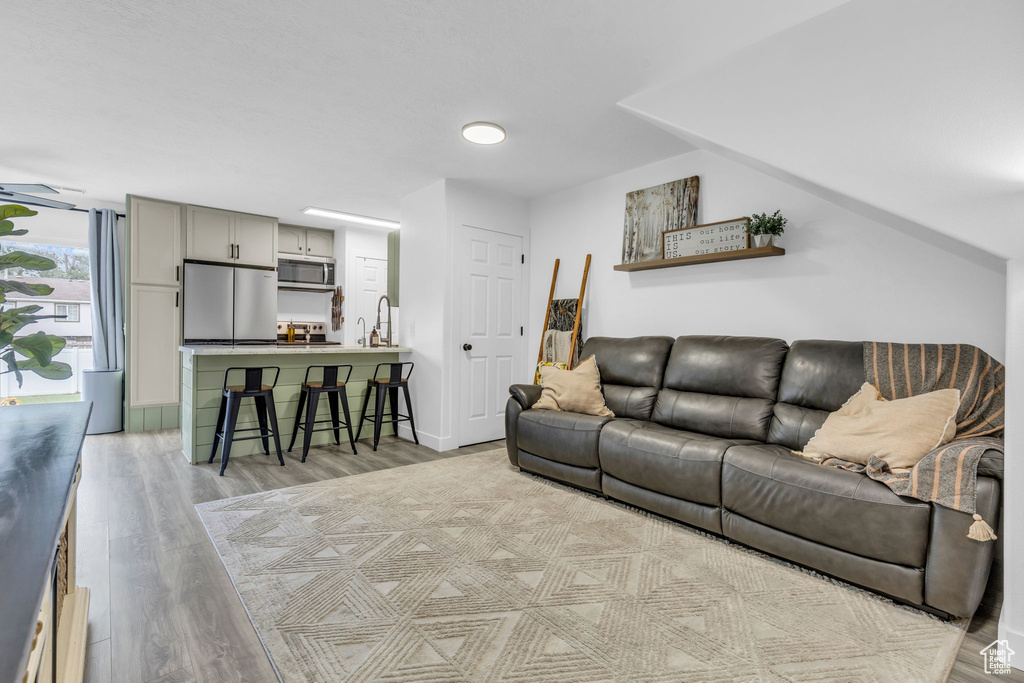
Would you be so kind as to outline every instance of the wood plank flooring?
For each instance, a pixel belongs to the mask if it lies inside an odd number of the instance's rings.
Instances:
[[[182,454],[178,431],[169,431],[93,436],[86,438],[83,456],[83,476],[79,496],[79,582],[91,589],[86,678],[89,683],[273,682],[277,679],[221,562],[193,506],[198,503],[311,482],[499,448],[504,442],[490,442],[443,453],[392,437],[384,437],[376,453],[363,441],[356,456],[345,447],[312,448],[305,464],[300,463],[296,452],[286,456],[286,467],[280,467],[274,457],[252,456],[233,458],[224,477],[217,477],[218,464],[191,466]],[[979,651],[995,638],[1001,595],[1001,574],[997,568],[949,680],[959,683],[994,680],[983,673]],[[1015,670],[1013,675],[998,677],[1002,681],[1024,681],[1024,673]]]

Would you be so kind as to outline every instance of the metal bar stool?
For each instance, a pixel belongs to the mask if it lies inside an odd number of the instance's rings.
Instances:
[[[280,445],[276,412],[273,394],[280,372],[280,367],[230,367],[225,372],[221,399],[211,455],[208,462],[212,463],[216,455],[218,446],[223,438],[223,449],[220,468],[220,477],[224,474],[229,458],[232,445],[234,441],[261,439],[265,454],[269,455],[269,435],[273,437],[278,458],[281,465],[285,465]],[[259,427],[254,428],[236,429],[237,417],[242,400],[250,397],[254,399]],[[228,385],[229,374],[235,370],[244,371],[244,385]],[[267,370],[275,370],[273,382],[268,385],[262,379]],[[236,432],[249,432],[258,431],[258,435],[235,438]],[[268,417],[270,425],[268,430]]]
[[[292,452],[300,427],[304,432],[304,439],[301,461],[305,462],[311,443],[312,432],[333,431],[336,444],[340,445],[340,426],[346,426],[348,433],[349,441],[354,454],[357,453],[352,430],[346,387],[353,369],[353,365],[316,365],[308,367],[301,388],[293,432],[288,451]],[[315,420],[319,398],[322,393],[327,394],[331,415],[329,420]],[[322,369],[321,381],[310,381],[310,370]],[[339,397],[344,416],[344,423],[339,422]],[[343,381],[338,381],[339,370],[347,370]],[[315,428],[315,424],[331,423],[329,427]]]
[[[413,369],[414,363],[410,362],[386,363],[377,364],[373,377],[369,382],[361,413],[359,426],[356,436],[358,441],[364,421],[371,420],[374,426],[374,435],[373,450],[377,451],[384,415],[385,397],[390,399],[391,422],[397,436],[397,422],[402,421],[409,421],[415,443],[419,444],[416,432],[410,395],[408,387],[408,381]],[[408,412],[408,415],[399,415],[398,410],[398,393],[400,387],[403,391]],[[372,416],[366,414],[371,391],[375,391],[375,412]],[[387,377],[383,378],[379,377],[382,366],[389,368]],[[404,372],[404,367],[408,365],[408,373]]]

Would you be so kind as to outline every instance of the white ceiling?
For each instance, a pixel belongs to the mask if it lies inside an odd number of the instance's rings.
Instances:
[[[86,200],[118,200],[132,193],[277,216],[292,223],[332,225],[298,213],[306,204],[389,218],[398,218],[400,197],[443,177],[467,180],[524,197],[538,196],[693,149],[690,145],[616,107],[619,100],[683,71],[690,71],[841,4],[843,0],[559,1],[450,0],[270,1],[185,0],[174,2],[7,0],[3,9],[5,105],[0,113],[0,179],[9,182],[48,182],[89,189]],[[479,119],[496,121],[508,129],[508,142],[491,148],[470,145],[458,137],[462,124]]]
[[[834,201],[967,256],[973,247],[1004,258],[1024,256],[1024,11],[1020,0],[985,0],[965,4],[957,0],[855,0],[733,54],[697,73],[676,77],[625,100],[623,106],[672,130],[691,143],[739,156],[760,170],[775,170],[795,185],[805,181]]]

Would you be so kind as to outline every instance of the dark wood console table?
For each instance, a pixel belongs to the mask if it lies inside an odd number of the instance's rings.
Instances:
[[[92,403],[57,403],[0,407],[0,575],[3,581],[0,591],[0,683],[30,681],[80,681],[83,674],[89,591],[75,584],[75,497],[81,473],[81,451]]]

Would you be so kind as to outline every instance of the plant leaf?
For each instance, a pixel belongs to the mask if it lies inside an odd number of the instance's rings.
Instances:
[[[14,223],[8,220],[2,220],[0,223],[0,236],[18,236],[28,234],[28,229],[14,229]]]
[[[34,359],[43,367],[49,365],[52,358],[64,348],[66,341],[60,337],[53,335],[48,335],[42,332],[14,339],[10,345],[11,349],[29,358]]]
[[[18,368],[21,370],[28,370],[46,379],[57,380],[67,379],[71,377],[73,373],[71,366],[65,362],[54,361],[44,365],[40,365],[37,361],[32,359],[25,361],[18,361]]]
[[[11,218],[29,216],[34,216],[38,214],[38,212],[21,205],[14,204],[0,205],[0,220],[3,220]]]
[[[42,271],[49,270],[56,268],[56,263],[51,259],[41,256],[21,251],[14,251],[0,255],[0,270],[9,268],[18,267],[28,270]]]
[[[43,306],[32,304],[3,311],[4,314],[11,315],[30,315],[42,310]],[[44,317],[43,315],[38,317]]]
[[[12,350],[9,350],[0,357],[5,361],[8,369],[6,372],[14,373],[20,389],[23,383],[23,376],[20,370],[19,365]]]
[[[34,284],[11,280],[0,280],[0,292],[15,291],[32,296],[43,296],[51,294],[54,290],[51,286],[43,284]]]

